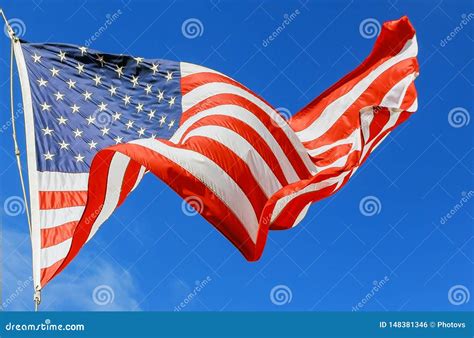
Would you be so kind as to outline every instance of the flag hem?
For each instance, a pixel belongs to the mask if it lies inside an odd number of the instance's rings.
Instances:
[[[25,134],[27,154],[27,166],[29,193],[31,217],[31,231],[32,255],[33,277],[35,289],[41,289],[40,250],[40,235],[39,214],[38,181],[36,158],[36,151],[34,125],[33,109],[31,91],[26,64],[20,42],[14,42],[14,48],[15,56],[20,82],[22,96],[25,125]]]

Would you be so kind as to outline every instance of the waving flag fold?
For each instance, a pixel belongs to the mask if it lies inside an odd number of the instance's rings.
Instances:
[[[408,118],[418,108],[414,80],[418,73],[417,44],[414,30],[407,17],[384,24],[372,52],[364,62],[287,121],[268,103],[232,78],[210,69],[192,64],[108,54],[68,45],[20,43],[15,46],[24,99],[33,228],[33,261],[36,285],[43,287],[67,266],[113,212],[137,186],[146,172],[151,172],[187,201],[237,247],[249,261],[258,260],[262,253],[269,229],[289,229],[302,220],[311,204],[335,193],[346,183],[368,156],[392,130]]]

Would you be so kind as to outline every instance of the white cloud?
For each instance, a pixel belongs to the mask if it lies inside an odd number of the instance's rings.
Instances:
[[[61,311],[65,310],[90,311],[105,311],[140,310],[138,300],[140,296],[133,278],[129,273],[121,268],[118,263],[104,255],[94,260],[91,254],[83,251],[68,268],[46,286],[42,293],[42,302],[39,309],[46,311]],[[31,256],[28,234],[23,233],[3,228],[2,260],[3,264],[2,287],[4,310],[33,310],[32,296],[33,292],[33,284],[29,279],[31,275]],[[95,290],[95,297],[95,302],[93,296]],[[8,304],[4,303],[9,300]]]

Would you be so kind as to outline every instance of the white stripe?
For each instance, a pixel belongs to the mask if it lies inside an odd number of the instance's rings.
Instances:
[[[268,198],[274,193],[282,187],[272,170],[254,147],[247,140],[237,133],[232,130],[218,126],[204,126],[194,129],[189,133],[188,133],[183,141],[184,142],[191,137],[196,136],[200,136],[212,139],[222,144],[230,149],[248,165],[255,179],[262,189],[267,197]]]
[[[271,223],[278,217],[281,212],[287,205],[289,203],[296,198],[301,195],[307,193],[317,191],[332,185],[333,184],[342,181],[349,172],[350,171],[345,171],[339,175],[320,182],[310,184],[304,188],[284,196],[277,201],[274,209],[272,215],[270,223]]]
[[[43,229],[56,227],[62,225],[66,223],[75,221],[79,221],[83,213],[85,206],[76,206],[74,207],[62,208],[58,209],[40,210],[40,228]]]
[[[88,242],[93,237],[103,222],[105,222],[114,211],[119,201],[123,181],[126,170],[130,161],[129,157],[120,153],[116,152],[113,157],[110,164],[107,180],[107,185],[104,202],[102,208],[93,225],[87,240]]]
[[[374,109],[374,107],[368,107],[360,111],[360,121],[361,129],[355,129],[359,132],[362,130],[362,134],[363,140],[368,140],[370,136],[370,126],[375,116]]]
[[[138,186],[142,179],[145,174],[146,168],[143,166],[141,166],[140,169],[137,179],[134,185],[134,186],[131,191],[135,190],[137,186]]]
[[[181,62],[180,65],[181,74],[181,78],[183,78],[187,76],[199,73],[208,72],[218,74],[227,77],[227,76],[217,71],[198,65],[185,62]]]
[[[88,191],[88,181],[89,173],[74,173],[52,172],[38,172],[39,184],[39,191]]]
[[[68,239],[56,245],[49,247],[41,249],[41,268],[46,268],[51,266],[62,259],[64,259],[68,253],[73,239]]]
[[[308,171],[315,173],[315,168],[308,155],[304,147],[293,130],[283,118],[274,109],[258,98],[245,90],[230,84],[224,83],[209,83],[198,87],[183,96],[182,101],[182,105],[183,111],[185,111],[202,101],[212,96],[219,94],[233,94],[238,95],[248,100],[256,105],[261,109],[272,119],[275,126],[279,126],[284,132],[303,161]]]
[[[402,61],[416,56],[418,49],[415,35],[411,40],[408,40],[404,47],[396,56],[392,57],[373,70],[365,77],[358,82],[349,92],[330,103],[323,111],[320,116],[307,127],[296,133],[302,142],[305,142],[313,140],[325,134],[329,129],[367,89],[373,81],[377,78],[384,72],[394,65]]]
[[[396,84],[395,84],[385,96],[379,106],[390,108],[400,108],[405,96],[407,90],[417,75],[415,73],[411,73]]]
[[[172,161],[187,171],[206,186],[231,210],[244,226],[253,242],[256,243],[258,232],[258,221],[254,210],[248,198],[235,181],[214,162],[205,156],[197,152],[185,149],[172,147],[157,140],[141,139],[129,143],[137,144],[152,150],[158,153]]]
[[[31,225],[32,261],[32,265],[34,285],[35,289],[41,289],[41,257],[40,253],[41,247],[41,242],[39,222],[40,218],[39,213],[39,203],[37,161],[36,154],[34,119],[30,84],[27,68],[20,41],[14,41],[13,45],[20,83],[23,101],[25,125],[26,145],[27,152],[26,153],[28,168],[29,194],[30,200]]]
[[[341,145],[350,144],[352,143],[356,136],[357,138],[359,133],[359,129],[355,129],[350,135],[343,139],[340,139],[332,143],[313,149],[307,150],[310,155],[310,156],[315,157],[331,149]]]
[[[248,125],[258,133],[265,141],[275,156],[288,182],[291,183],[300,180],[294,168],[280,145],[262,122],[250,111],[242,107],[234,105],[223,105],[206,110],[205,110],[191,117],[182,124],[170,140],[172,142],[176,144],[180,142],[185,132],[199,120],[205,117],[215,115],[223,115],[235,118],[243,122]]]
[[[414,101],[412,104],[406,111],[410,112],[414,112],[417,111],[418,107],[418,101],[416,97]]]

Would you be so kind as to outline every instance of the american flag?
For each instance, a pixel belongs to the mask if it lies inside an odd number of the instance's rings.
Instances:
[[[310,204],[333,194],[343,186],[381,141],[417,108],[417,96],[413,81],[418,74],[416,33],[407,18],[403,18],[385,23],[372,52],[364,62],[287,121],[268,103],[232,78],[211,69],[188,63],[109,54],[70,45],[17,43],[15,51],[21,82],[25,111],[31,208],[33,225],[32,235],[34,276],[37,287],[42,288],[71,262],[83,246],[139,183],[146,171],[152,172],[188,202],[237,247],[248,260],[256,260],[261,256],[269,230],[291,228],[303,219]]]

